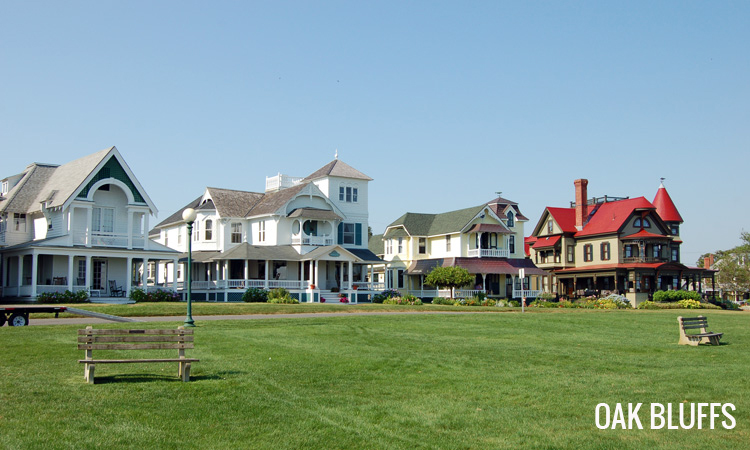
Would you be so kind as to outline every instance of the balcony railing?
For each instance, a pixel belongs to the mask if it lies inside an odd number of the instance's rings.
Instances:
[[[299,245],[322,246],[327,246],[334,245],[334,239],[330,236],[306,236],[292,236],[292,245]]]
[[[301,177],[293,177],[285,175],[279,174],[276,176],[270,177],[266,177],[266,192],[289,188],[294,186],[300,183],[304,179]]]
[[[669,262],[669,258],[655,257],[623,257],[623,263],[637,263],[642,262],[646,263]]]
[[[128,248],[128,233],[107,233],[93,232],[90,234],[91,242],[91,246],[100,247],[115,247]],[[88,233],[84,231],[73,232],[73,245],[86,245]],[[146,239],[144,235],[132,235],[132,248],[145,248]]]
[[[486,257],[509,257],[510,254],[508,249],[470,249],[468,252],[468,257],[481,257],[479,258]]]

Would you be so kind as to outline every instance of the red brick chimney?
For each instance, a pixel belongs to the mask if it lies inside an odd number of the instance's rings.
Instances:
[[[578,231],[582,230],[588,215],[588,208],[587,189],[588,179],[578,179],[574,181],[575,189],[575,197],[576,211],[575,215],[576,219],[576,227]]]
[[[704,268],[709,269],[713,266],[714,262],[714,255],[712,254],[708,255],[710,256],[704,257]]]

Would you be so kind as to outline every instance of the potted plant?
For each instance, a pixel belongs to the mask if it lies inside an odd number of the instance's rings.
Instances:
[[[315,289],[316,287],[316,285],[314,284],[310,284],[309,287],[309,289]]]
[[[339,301],[342,303],[348,303],[349,301],[346,294],[345,293],[341,293],[339,296]]]
[[[353,285],[353,290],[357,290],[359,286],[357,285]]]

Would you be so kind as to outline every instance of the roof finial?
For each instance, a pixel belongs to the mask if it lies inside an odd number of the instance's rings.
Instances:
[[[335,158],[337,161],[338,157],[338,151],[336,148],[335,154]]]
[[[660,179],[661,184],[660,182],[660,188],[664,188],[664,184],[663,183],[665,179],[666,178],[662,177]]]
[[[502,193],[502,191],[498,191],[494,192],[499,196],[497,197],[500,197]]]

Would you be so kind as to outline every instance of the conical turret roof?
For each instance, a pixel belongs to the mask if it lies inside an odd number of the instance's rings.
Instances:
[[[656,207],[658,215],[666,222],[678,222],[682,224],[683,220],[666,189],[662,183],[659,188],[652,204]]]

